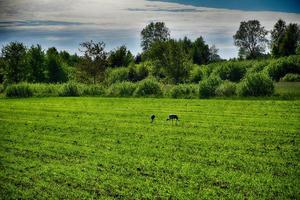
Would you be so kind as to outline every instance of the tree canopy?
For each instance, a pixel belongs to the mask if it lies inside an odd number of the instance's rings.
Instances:
[[[122,67],[120,66],[126,67],[132,62],[134,62],[134,58],[132,54],[127,48],[125,45],[122,46],[110,52],[110,54],[108,58],[108,62],[110,67]]]
[[[104,42],[98,42],[88,41],[80,44],[80,45],[83,49],[80,50],[84,53],[83,59],[81,61],[79,66],[80,72],[87,74],[87,75],[92,77],[94,85],[98,80],[103,80],[104,73],[107,66],[107,53],[105,50],[105,46]]]
[[[25,81],[27,76],[26,61],[26,48],[24,44],[19,42],[12,42],[2,48],[2,56],[5,63],[4,68],[5,74],[4,74],[6,82],[11,83],[17,83],[23,81]]]
[[[239,47],[239,53],[240,57],[253,59],[258,57],[262,54],[264,53],[268,40],[266,38],[267,33],[268,35],[268,31],[266,31],[264,27],[263,28],[258,20],[249,20],[248,22],[244,21],[240,23],[240,25],[239,29],[233,37],[234,39],[234,44]]]
[[[141,32],[141,45],[144,51],[148,49],[152,43],[156,42],[157,41],[165,41],[169,39],[170,37],[170,32],[168,28],[166,27],[164,22],[155,22],[157,23],[152,22],[146,26]]]
[[[30,82],[45,82],[46,78],[45,69],[46,71],[46,63],[45,54],[40,45],[36,45],[38,46],[31,46],[27,53],[27,63],[29,71],[28,80]]]
[[[47,55],[46,65],[48,73],[48,81],[51,83],[59,83],[66,82],[67,80],[67,75],[64,70],[62,66],[61,60],[59,58],[59,54],[56,48],[54,47],[47,49],[46,57]]]
[[[279,55],[282,56],[287,56],[296,54],[296,51],[298,44],[299,46],[300,34],[299,26],[296,24],[290,23],[286,28],[285,33],[280,43],[279,44]]]

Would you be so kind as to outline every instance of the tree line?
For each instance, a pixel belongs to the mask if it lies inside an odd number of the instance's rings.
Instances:
[[[222,61],[218,54],[218,50],[214,45],[209,46],[201,36],[197,38],[193,41],[185,36],[183,39],[174,39],[170,37],[170,31],[163,22],[150,22],[141,32],[141,41],[142,53],[135,56],[124,45],[109,52],[106,51],[104,42],[87,41],[80,44],[81,56],[75,54],[71,54],[66,51],[58,51],[54,46],[44,51],[40,45],[34,45],[28,48],[22,43],[18,42],[12,42],[2,48],[0,60],[0,82],[7,84],[22,82],[38,83],[42,82],[47,83],[62,83],[71,80],[76,80],[77,82],[92,83],[103,82],[106,77],[106,73],[108,69],[123,67],[130,67],[132,74],[134,74],[135,66],[141,63],[151,62],[152,74],[158,79],[166,79],[175,84],[184,83],[189,77],[195,65],[200,65]],[[239,29],[233,37],[234,43],[239,49],[239,59],[257,59],[271,57],[279,57],[300,54],[300,29],[298,24],[291,23],[287,24],[281,19],[276,22],[272,31],[267,31],[258,20],[241,21]],[[267,55],[265,51],[268,46],[272,50]],[[269,32],[271,33],[271,40],[266,39]],[[141,78],[132,77],[133,81]]]

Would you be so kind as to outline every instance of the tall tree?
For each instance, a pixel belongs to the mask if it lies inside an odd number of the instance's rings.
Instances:
[[[66,82],[67,80],[67,75],[64,70],[62,66],[62,64],[59,57],[59,54],[55,47],[54,47],[47,49],[47,57],[46,66],[48,73],[48,81],[52,83],[57,83]]]
[[[27,72],[28,71],[26,67],[26,48],[23,43],[16,42],[12,42],[2,48],[2,56],[5,63],[4,71],[5,77],[5,81],[9,83],[17,83],[26,80]]]
[[[164,41],[168,40],[170,36],[170,32],[168,28],[166,27],[164,22],[155,22],[157,23],[152,22],[149,24],[142,30],[141,35],[141,45],[144,51],[148,49],[153,42],[160,41]]]
[[[134,62],[134,58],[130,51],[128,50],[127,49],[125,45],[122,46],[112,51],[111,52],[108,58],[109,66],[112,67],[122,67],[120,66],[126,67],[132,62]]]
[[[283,56],[287,56],[296,54],[297,45],[299,44],[300,38],[300,33],[299,26],[296,24],[290,23],[287,27],[283,38],[282,39],[281,43],[279,45],[279,55]]]
[[[234,44],[240,48],[239,51],[240,57],[249,59],[253,59],[259,57],[265,50],[267,41],[266,36],[269,32],[265,30],[265,28],[261,26],[259,21],[257,20],[250,20],[246,22],[245,21],[241,22],[240,25],[239,29],[233,37],[234,39]]]
[[[68,53],[70,52],[68,52],[64,50],[65,51],[60,51],[59,54],[60,60],[65,63],[69,65],[72,65],[71,60],[71,55]]]
[[[152,44],[151,46],[146,53],[148,59],[153,61],[153,62],[158,70],[162,69],[170,80],[174,83],[180,83],[184,82],[188,79],[191,67],[191,62],[188,55],[185,52],[181,42],[179,42],[173,39],[171,39],[167,41],[158,41]]]
[[[279,47],[282,42],[283,39],[286,31],[286,22],[281,19],[279,19],[274,26],[273,30],[271,32],[271,51],[272,55],[276,57],[280,56]]]
[[[209,62],[214,62],[222,60],[220,59],[222,58],[218,55],[218,51],[220,51],[215,47],[217,46],[213,45],[209,48]]]
[[[209,46],[206,44],[205,43],[202,37],[198,37],[193,44],[193,48],[192,53],[193,63],[201,65],[202,64],[204,64],[208,63],[209,59],[210,52],[209,51]]]
[[[105,50],[105,46],[104,42],[100,42],[96,43],[92,41],[88,41],[88,42],[81,43],[80,46],[84,49],[80,50],[84,53],[84,57],[81,59],[81,63],[79,65],[79,71],[87,76],[92,78],[94,85],[98,80],[102,81],[104,78],[104,73],[107,66],[107,53]]]
[[[191,54],[193,46],[193,42],[188,38],[185,36],[184,38],[179,40],[180,43],[182,43],[182,46],[186,54],[192,55]]]
[[[142,61],[142,55],[139,53],[135,56],[134,61],[135,59],[135,64],[140,64]]]
[[[45,55],[40,45],[36,45],[38,46],[30,46],[32,47],[28,50],[27,57],[27,63],[29,71],[28,77],[28,81],[31,82],[44,82],[46,78],[45,77],[45,70],[46,64]]]

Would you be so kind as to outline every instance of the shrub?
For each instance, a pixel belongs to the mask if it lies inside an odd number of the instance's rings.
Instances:
[[[148,76],[149,72],[148,68],[144,65],[137,65],[135,66],[130,66],[128,69],[128,80],[134,82],[140,81],[144,79]]]
[[[166,77],[165,71],[160,67],[157,66],[156,62],[155,62],[148,60],[146,61],[141,63],[140,65],[141,65],[147,69],[148,70],[148,74],[153,77],[155,77],[161,79]]]
[[[85,85],[82,91],[82,95],[95,96],[100,96],[104,94],[105,94],[105,88],[101,85]]]
[[[273,61],[266,67],[266,71],[273,80],[278,81],[287,74],[290,73],[300,73],[300,56],[291,56],[289,57],[281,58]]]
[[[126,97],[133,96],[135,90],[137,86],[134,83],[130,82],[123,82],[121,83],[115,83],[110,86],[107,91],[107,95],[109,96],[120,97]]]
[[[228,80],[234,82],[239,82],[244,76],[246,72],[246,66],[241,62],[227,62],[229,63],[224,63],[222,64],[213,71],[214,74],[219,76],[222,80]]]
[[[135,96],[158,96],[162,95],[162,91],[160,83],[156,80],[152,78],[147,78],[149,79],[145,79],[139,82],[137,87],[134,93]]]
[[[238,95],[243,96],[268,96],[273,94],[274,92],[274,85],[271,79],[266,74],[261,72],[262,73],[258,73],[250,74],[243,79],[240,83],[238,89]]]
[[[300,82],[300,74],[297,74],[290,73],[286,74],[282,79],[281,77],[281,81],[288,82]]]
[[[228,81],[224,81],[216,90],[216,95],[219,96],[225,96],[227,97],[236,95],[236,83],[235,83]]]
[[[62,86],[62,89],[59,95],[62,96],[80,96],[82,93],[81,86],[79,84],[71,82],[67,83]]]
[[[143,65],[138,65],[137,68],[137,80],[139,81],[145,79],[149,74],[149,68],[148,70],[147,66]]]
[[[222,81],[221,80],[218,76],[211,75],[210,77],[200,82],[199,87],[199,93],[200,97],[205,98],[213,96],[215,96],[215,92],[216,88],[220,85]]]
[[[264,60],[260,61],[255,61],[253,62],[253,66],[248,69],[247,71],[247,75],[253,73],[257,73],[262,71],[269,65],[271,60]]]
[[[130,66],[128,69],[128,80],[132,82],[134,82],[138,81],[138,73],[136,68],[134,67],[136,66]]]
[[[106,75],[106,81],[108,84],[112,84],[118,82],[123,82],[128,80],[129,73],[129,69],[124,67],[120,67],[120,68],[111,69],[107,70]]]
[[[29,87],[32,89],[34,97],[35,96],[41,97],[54,96],[58,96],[61,90],[62,85],[60,84],[53,84],[39,83],[35,83],[33,84],[29,84]]]
[[[0,93],[3,93],[5,89],[3,85],[4,84],[0,84]]]
[[[191,72],[190,77],[190,81],[193,83],[199,83],[204,77],[204,71],[197,65],[196,65]]]
[[[7,87],[5,93],[6,91],[6,96],[9,97],[25,98],[33,96],[33,92],[32,90],[29,86],[29,84],[25,83],[21,83],[17,84],[14,84]]]
[[[173,87],[170,92],[170,96],[173,98],[184,98],[188,99],[197,97],[198,95],[198,91],[199,89],[197,85],[193,85],[181,84]]]

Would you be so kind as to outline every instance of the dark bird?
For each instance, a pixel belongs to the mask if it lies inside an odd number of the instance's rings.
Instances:
[[[150,118],[151,118],[151,122],[152,124],[155,118],[155,115],[153,113]]]
[[[179,119],[177,115],[175,114],[170,114],[167,119],[167,121],[171,120],[173,120],[171,121],[176,120],[176,122],[180,120]]]

